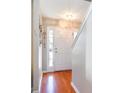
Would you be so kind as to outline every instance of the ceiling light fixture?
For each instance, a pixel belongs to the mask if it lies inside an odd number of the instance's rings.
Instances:
[[[66,19],[69,20],[73,20],[73,15],[69,13],[67,14],[66,15]]]
[[[70,29],[73,28],[73,21],[74,21],[76,16],[74,14],[71,10],[71,2],[72,1],[68,0],[68,7],[67,11],[64,12],[63,19],[65,20],[60,20],[59,24],[61,27]]]

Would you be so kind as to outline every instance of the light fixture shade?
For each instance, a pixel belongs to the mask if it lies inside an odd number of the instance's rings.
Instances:
[[[70,12],[66,12],[63,17],[64,19],[69,20],[75,20],[76,16],[74,13]]]

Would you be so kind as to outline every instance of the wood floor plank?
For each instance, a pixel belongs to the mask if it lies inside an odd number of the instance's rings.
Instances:
[[[75,92],[71,85],[72,72],[70,71],[58,71],[60,72],[55,72],[47,73],[43,74],[43,76],[41,88],[41,93],[75,93]]]

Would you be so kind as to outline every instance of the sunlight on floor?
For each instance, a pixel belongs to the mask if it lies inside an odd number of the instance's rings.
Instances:
[[[48,93],[54,93],[54,80],[53,76],[49,76],[48,80],[48,84],[47,89]]]

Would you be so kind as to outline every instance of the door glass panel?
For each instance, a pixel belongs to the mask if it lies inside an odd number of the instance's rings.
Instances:
[[[53,52],[51,52],[53,51],[49,52],[49,65],[50,67],[53,66]]]
[[[51,44],[49,44],[49,50],[52,50],[53,49],[53,45]]]
[[[49,49],[48,54],[48,59],[49,61],[48,66],[51,67],[53,66],[53,30],[49,30],[48,33],[48,51]]]
[[[49,37],[49,43],[53,43],[53,37]]]

